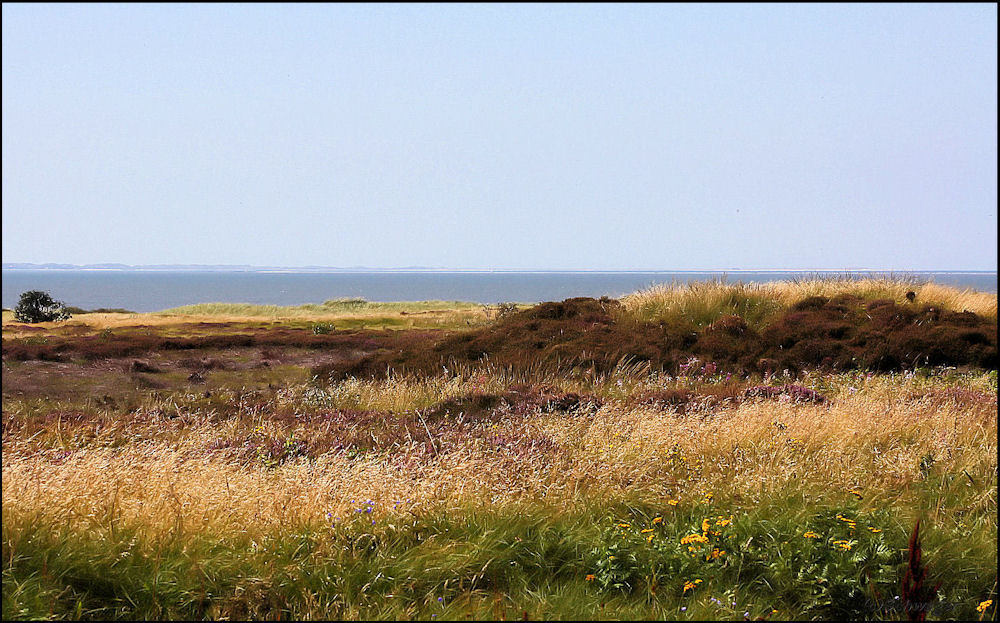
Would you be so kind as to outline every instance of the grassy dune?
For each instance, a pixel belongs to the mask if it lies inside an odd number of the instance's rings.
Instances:
[[[831,278],[765,283],[744,283],[702,282],[674,285],[657,285],[622,298],[625,315],[629,318],[649,322],[689,323],[703,328],[726,314],[742,317],[752,327],[759,329],[796,303],[809,297],[820,296],[830,298],[847,295],[870,301],[886,299],[901,305],[908,303],[907,294],[913,292],[915,304],[935,306],[950,311],[970,311],[984,317],[997,319],[997,295],[931,283],[889,278],[845,279]]]
[[[208,378],[195,382],[152,357],[140,373],[114,359],[5,362],[3,409],[3,617],[9,619],[69,618],[626,619],[907,619],[906,609],[925,608],[929,619],[995,619],[997,594],[997,371],[930,367],[891,373],[806,369],[798,374],[747,374],[712,366],[688,366],[671,373],[626,360],[607,370],[468,363],[432,374],[303,380],[303,366],[241,367],[246,351],[231,347],[208,356],[224,367],[197,368]],[[738,312],[765,323],[767,304],[789,310],[801,296],[838,294],[795,283],[764,296],[757,287],[711,284],[636,293],[622,302],[622,321],[663,314],[695,324]],[[953,292],[933,304],[986,315],[997,297]],[[918,521],[925,592],[902,589],[905,570],[916,552],[910,538]],[[91,383],[95,393],[54,392],[59,383]],[[871,289],[867,299],[891,298],[885,289]],[[206,366],[206,355],[178,354]],[[204,331],[238,330],[221,322]]]

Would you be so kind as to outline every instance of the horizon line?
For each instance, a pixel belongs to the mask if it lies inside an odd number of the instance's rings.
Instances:
[[[150,271],[195,270],[242,272],[393,272],[447,272],[470,273],[695,273],[844,273],[996,273],[998,269],[946,268],[881,268],[859,267],[824,268],[734,268],[676,269],[608,269],[599,268],[577,269],[534,268],[464,268],[420,266],[381,267],[359,266],[324,266],[314,265],[292,266],[238,264],[140,264],[136,265],[110,262],[83,264],[62,263],[2,262],[2,270],[129,271]]]

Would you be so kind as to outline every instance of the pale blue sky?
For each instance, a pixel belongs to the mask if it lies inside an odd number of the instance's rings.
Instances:
[[[2,254],[4,262],[97,262],[545,269],[663,270],[783,268],[997,269],[997,5],[468,5],[128,5],[3,5],[3,119]]]

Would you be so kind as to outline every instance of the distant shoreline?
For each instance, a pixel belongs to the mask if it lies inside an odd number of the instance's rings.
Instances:
[[[486,274],[495,273],[518,274],[738,274],[746,273],[785,274],[979,274],[987,275],[997,274],[997,270],[949,269],[895,269],[849,268],[838,269],[826,268],[804,269],[735,269],[673,270],[617,270],[483,269],[425,268],[368,268],[308,267],[198,266],[181,265],[171,266],[62,266],[13,264],[3,266],[2,271],[17,272],[43,271],[48,272],[198,272],[239,273],[340,274],[393,273],[451,273]]]
[[[660,283],[709,282],[739,282],[760,283],[780,281],[891,279],[910,282],[928,282],[985,292],[997,291],[997,272],[949,271],[789,271],[785,270],[759,271],[549,271],[341,270],[337,271],[278,269],[234,270],[108,269],[3,269],[3,304],[8,307],[15,305],[22,292],[41,289],[67,304],[85,309],[112,308],[151,311],[207,302],[295,305],[341,298],[361,298],[371,301],[412,301],[435,300],[466,301],[491,304],[500,301],[553,301],[576,297],[620,296]]]

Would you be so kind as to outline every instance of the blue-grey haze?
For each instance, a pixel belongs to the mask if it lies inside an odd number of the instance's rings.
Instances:
[[[113,271],[3,270],[2,299],[4,308],[13,308],[22,292],[35,289],[49,291],[55,298],[84,309],[121,308],[139,312],[154,311],[182,305],[209,302],[232,302],[287,305],[318,303],[335,298],[358,297],[373,301],[454,300],[484,303],[550,301],[579,296],[619,296],[654,284],[725,278],[729,281],[766,281],[814,276],[815,273],[527,273],[366,272],[310,273],[239,271]],[[997,292],[997,272],[987,273],[945,273],[914,275],[915,278],[991,292]]]
[[[660,4],[656,5],[18,4],[2,4],[2,256],[4,262],[257,265],[636,270],[772,269],[997,270],[997,4]]]

